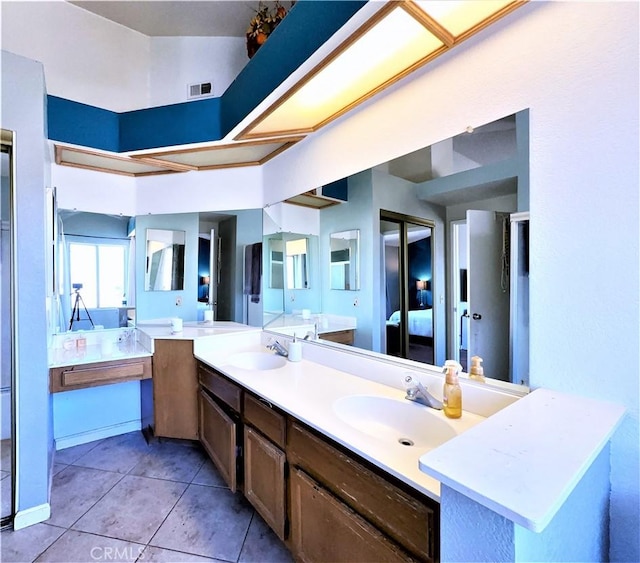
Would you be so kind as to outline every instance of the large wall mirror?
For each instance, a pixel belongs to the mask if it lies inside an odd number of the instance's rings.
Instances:
[[[472,354],[483,357],[486,377],[500,382],[528,384],[528,280],[529,118],[527,109],[347,177],[348,201],[319,210],[301,209],[300,213],[317,213],[319,250],[319,291],[313,292],[314,302],[307,305],[316,318],[352,318],[356,323],[354,347],[382,354],[397,354],[398,342],[388,333],[408,329],[407,347],[412,349],[419,339],[432,350],[418,361],[440,366],[451,357],[468,367]],[[413,247],[403,270],[407,312],[389,301],[388,286],[393,274],[387,265],[394,244],[402,240]],[[359,231],[358,250],[359,285],[349,291],[333,278],[345,278],[345,248],[338,249],[335,233]],[[387,214],[412,218],[405,235],[391,232]],[[286,318],[288,295],[282,291],[283,309]],[[428,317],[430,337],[425,331],[424,319]],[[285,231],[290,228],[284,220],[278,227]],[[337,268],[341,269],[340,275],[333,275]],[[413,320],[415,331],[409,330]]]
[[[145,280],[145,291],[175,291],[184,289],[185,253],[185,231],[162,229],[146,229],[146,257]]]

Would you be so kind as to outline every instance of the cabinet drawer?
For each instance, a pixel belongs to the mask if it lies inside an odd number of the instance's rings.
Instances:
[[[300,466],[348,505],[415,555],[421,559],[436,560],[436,541],[438,526],[438,505],[426,498],[424,503],[405,492],[343,452],[337,449],[296,423],[292,423],[288,429],[287,440],[287,454],[289,463]]]
[[[305,562],[324,561],[354,563],[413,561],[409,557],[370,524],[364,520],[322,487],[301,470],[295,469],[290,473],[291,495],[291,542],[296,559]]]
[[[133,380],[151,378],[151,358],[137,358],[131,360],[111,361],[54,368],[50,369],[50,392],[59,392]]]
[[[247,393],[244,394],[244,409],[243,411],[245,420],[254,426],[281,448],[285,448],[286,428],[286,420],[284,416],[262,400]]]
[[[238,413],[241,409],[241,396],[242,392],[241,388],[222,376],[216,373],[210,369],[200,364],[198,370],[200,384]]]

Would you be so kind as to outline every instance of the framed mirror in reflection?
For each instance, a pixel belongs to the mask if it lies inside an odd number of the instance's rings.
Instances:
[[[146,229],[146,252],[145,291],[160,291],[183,290],[184,286],[185,235],[185,231],[158,229]]]
[[[349,290],[354,291],[360,289],[359,274],[359,229],[353,229],[330,234],[330,288],[334,290]]]
[[[399,332],[409,331],[408,346],[412,345],[411,317],[402,313],[402,307],[387,303],[389,297],[385,281],[385,223],[389,215],[410,217],[410,222],[429,229],[430,267],[423,272],[411,270],[409,257],[402,282],[406,287],[408,310],[431,315],[432,336],[418,335],[427,343],[430,338],[434,353],[426,362],[440,367],[451,357],[468,366],[472,355],[484,358],[484,370],[488,380],[520,384],[528,384],[528,242],[510,240],[513,222],[528,221],[529,152],[529,112],[525,110],[349,176],[347,202],[315,211],[319,225],[321,294],[310,308],[324,317],[347,314],[357,321],[354,346],[380,354],[397,354],[397,338],[390,341],[387,331],[390,321]],[[357,295],[335,289],[345,289],[333,278],[344,278],[345,253],[331,247],[335,240],[332,234],[360,230],[358,260],[360,284]],[[491,303],[492,287],[502,295],[500,309]],[[477,242],[490,239],[490,249],[480,251]],[[412,245],[410,224],[403,236],[405,244]],[[282,211],[281,216],[289,219],[295,214]],[[518,250],[520,258],[512,256]]]

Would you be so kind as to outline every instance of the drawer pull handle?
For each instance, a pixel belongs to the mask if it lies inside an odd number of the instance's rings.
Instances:
[[[268,401],[262,398],[258,398],[260,402],[267,406],[269,409],[273,409],[273,404]]]

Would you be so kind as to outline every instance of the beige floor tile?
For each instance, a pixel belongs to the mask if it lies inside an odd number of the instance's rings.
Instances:
[[[42,553],[64,533],[65,529],[41,523],[17,531],[9,530],[2,531],[0,535],[0,560],[4,563],[18,563],[31,562]]]
[[[150,542],[150,545],[231,561],[237,561],[248,529],[253,511],[247,501],[239,494],[234,494],[223,488],[195,485],[190,486]]]
[[[115,538],[147,544],[177,502],[188,485],[182,483],[127,475],[119,482],[79,520],[73,525],[73,529],[96,533]]]
[[[68,465],[71,464],[97,446],[102,442],[102,440],[98,440],[59,450],[56,450],[54,460],[57,463]]]
[[[111,563],[122,562],[135,562],[144,550],[144,545],[137,544],[87,533],[72,530],[68,530],[41,555],[34,561],[43,562],[76,563],[99,562],[107,562]]]
[[[99,469],[121,473],[127,473],[141,461],[149,452],[149,448],[141,432],[138,431],[104,439],[95,447],[74,461],[74,465]]]
[[[69,527],[107,493],[123,476],[117,473],[75,466],[71,465],[54,475],[51,496],[51,517],[48,523],[63,527]]]
[[[220,474],[213,464],[210,459],[206,459],[204,463],[191,482],[193,484],[213,486],[227,488],[227,486]]]
[[[291,554],[284,544],[275,534],[258,514],[255,512],[239,558],[239,563],[292,563],[293,561]]]
[[[202,448],[175,442],[154,442],[149,449],[149,455],[145,456],[130,472],[135,475],[190,483],[199,471],[206,458]]]
[[[204,557],[192,554],[175,551],[151,546],[147,546],[139,561],[141,562],[174,563],[183,563],[216,562],[221,560]]]

